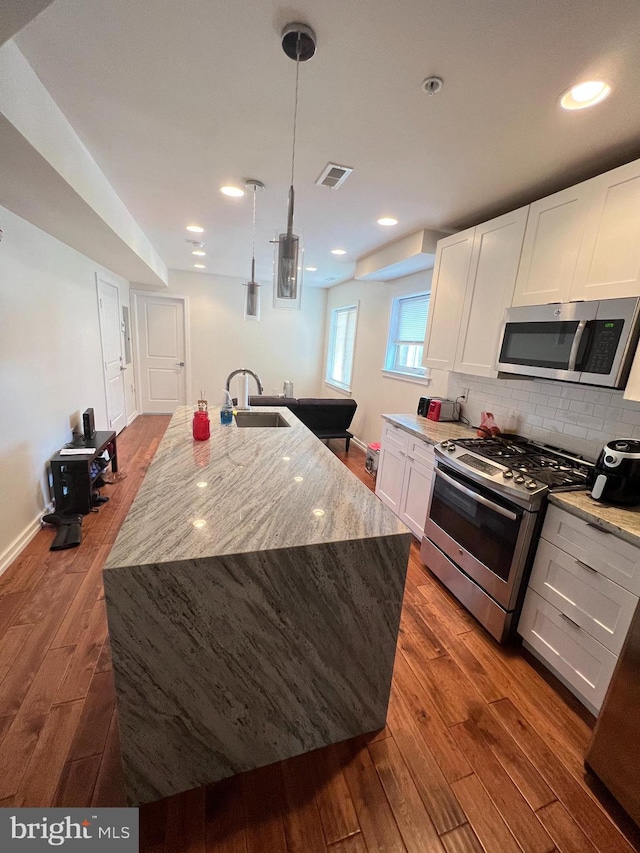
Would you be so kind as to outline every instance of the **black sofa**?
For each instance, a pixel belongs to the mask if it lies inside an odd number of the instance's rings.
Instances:
[[[286,407],[309,429],[320,439],[346,439],[346,452],[348,452],[352,433],[348,431],[358,405],[354,400],[338,398],[294,398],[262,395],[264,396],[249,396],[249,403],[250,407],[269,406],[281,406]]]

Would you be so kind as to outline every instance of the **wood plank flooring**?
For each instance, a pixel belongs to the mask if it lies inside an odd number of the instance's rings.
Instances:
[[[567,691],[520,649],[499,647],[424,568],[414,542],[411,553],[387,725],[381,731],[145,806],[141,810],[141,850],[145,853],[447,853],[628,853],[640,850],[640,832],[599,785],[585,776],[582,761],[594,720]],[[82,546],[66,552],[48,551],[55,531],[43,528],[0,579],[0,805],[5,806],[112,806],[125,804],[101,572],[104,561],[169,421],[165,416],[141,416],[119,436],[119,462],[127,477],[102,490],[111,500],[84,520]],[[347,456],[342,442],[331,442],[331,450],[372,489],[374,484],[364,469],[364,454],[353,446]]]

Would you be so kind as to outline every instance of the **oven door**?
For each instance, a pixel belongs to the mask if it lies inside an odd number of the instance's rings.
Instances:
[[[516,607],[521,579],[526,567],[528,553],[536,521],[536,513],[530,512],[485,488],[450,468],[439,464],[434,472],[430,505],[424,533],[432,542],[506,610],[512,610]]]

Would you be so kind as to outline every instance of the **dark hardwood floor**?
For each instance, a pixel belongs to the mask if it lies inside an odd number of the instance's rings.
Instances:
[[[608,796],[585,777],[582,760],[594,720],[565,689],[519,649],[499,647],[422,566],[415,542],[411,554],[387,726],[380,732],[310,753],[141,808],[141,849],[147,853],[382,853],[552,853],[626,853],[640,849],[640,833]],[[162,416],[142,416],[119,436],[120,468],[127,478],[103,489],[111,501],[84,520],[82,546],[68,551],[48,552],[54,532],[44,528],[0,579],[0,806],[112,806],[125,804],[119,755],[118,733],[101,576],[101,568],[169,420]],[[352,445],[349,455],[337,440],[329,446],[371,489],[374,483],[364,469],[364,454]]]

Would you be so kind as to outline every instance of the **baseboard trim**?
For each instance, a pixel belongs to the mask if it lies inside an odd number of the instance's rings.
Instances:
[[[132,422],[137,418],[139,413],[136,411],[130,415],[127,421],[127,426],[131,425]]]
[[[22,551],[37,534],[40,530],[42,526],[41,519],[43,515],[53,511],[53,504],[51,503],[45,507],[31,523],[26,526],[23,530],[4,551],[0,555],[0,576],[19,555]]]
[[[351,442],[357,446],[360,449],[365,452],[366,452],[367,448],[367,445],[358,438],[355,435],[351,440]]]

